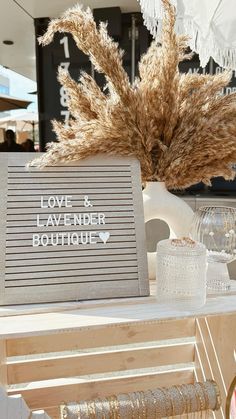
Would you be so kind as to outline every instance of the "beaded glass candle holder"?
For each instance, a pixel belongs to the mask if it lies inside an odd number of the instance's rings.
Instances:
[[[196,242],[188,238],[171,239],[160,241],[157,245],[157,300],[166,303],[179,309],[189,309],[201,307],[205,304],[206,298],[206,271],[207,267],[206,248],[204,244]]]

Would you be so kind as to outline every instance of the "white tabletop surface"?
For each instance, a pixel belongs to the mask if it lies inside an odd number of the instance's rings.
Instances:
[[[236,312],[236,281],[232,281],[231,291],[226,293],[208,296],[206,304],[201,308],[193,310],[178,310],[166,305],[162,303],[157,303],[154,295],[154,285],[151,286],[151,296],[147,297],[93,301],[26,305],[22,306],[0,307],[0,339],[43,334],[68,332],[90,327],[100,327],[112,324],[122,324],[136,322],[162,321],[168,319],[191,317],[197,317],[201,316]]]

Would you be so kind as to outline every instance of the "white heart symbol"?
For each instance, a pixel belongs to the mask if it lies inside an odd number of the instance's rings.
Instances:
[[[99,235],[100,239],[102,240],[105,245],[108,240],[110,236],[110,233],[108,232],[100,232]]]

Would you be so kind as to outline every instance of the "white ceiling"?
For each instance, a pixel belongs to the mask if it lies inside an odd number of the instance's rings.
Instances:
[[[33,80],[36,80],[35,59],[35,47],[34,24],[34,18],[41,17],[58,17],[63,11],[77,3],[77,0],[1,0],[0,25],[0,64],[9,68]],[[83,5],[93,8],[120,6],[123,12],[132,12],[140,10],[139,4],[137,0],[82,0]],[[3,40],[13,40],[15,45],[9,46],[2,44]]]

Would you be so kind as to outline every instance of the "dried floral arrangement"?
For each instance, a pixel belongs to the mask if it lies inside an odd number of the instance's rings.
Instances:
[[[217,75],[181,74],[178,68],[179,62],[190,57],[186,52],[187,40],[186,36],[179,36],[174,33],[175,11],[169,0],[162,0],[165,11],[162,29],[161,45],[154,41],[139,63],[139,77],[132,86],[122,65],[122,53],[116,43],[109,37],[104,22],[97,28],[90,9],[85,10],[79,5],[65,12],[60,19],[51,20],[46,33],[38,40],[44,45],[51,42],[56,31],[72,33],[78,47],[88,56],[98,72],[104,73],[107,81],[107,95],[102,91],[90,75],[83,73],[78,83],[73,80],[65,70],[59,69],[59,80],[66,89],[68,96],[68,107],[72,116],[68,125],[55,121],[53,123],[59,142],[50,144],[48,151],[43,156],[31,163],[41,167],[74,160],[79,160],[98,153],[107,153],[115,155],[136,156],[140,161],[143,181],[164,181],[167,187],[173,189],[184,188],[201,181],[209,185],[211,177],[222,176],[226,179],[234,179],[234,173],[230,164],[236,162],[236,94],[221,97],[218,92],[229,83],[231,75],[228,71]]]

